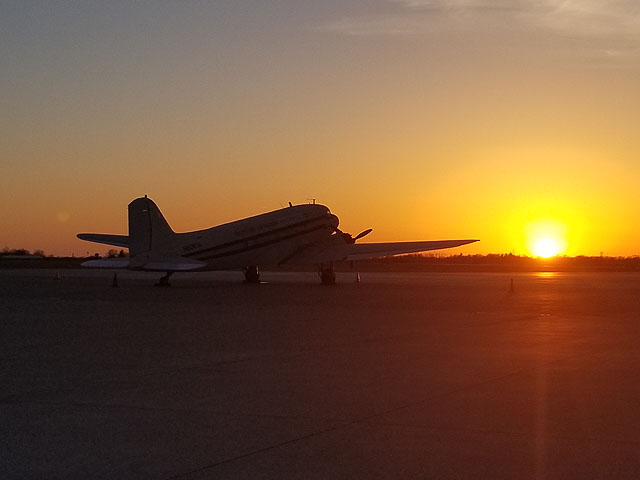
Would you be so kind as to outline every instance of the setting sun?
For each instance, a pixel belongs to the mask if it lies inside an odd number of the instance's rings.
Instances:
[[[526,234],[528,241],[528,249],[531,255],[538,257],[547,258],[555,256],[564,253],[567,249],[568,245],[567,238],[567,228],[565,224],[554,219],[540,219],[528,224],[526,228]]]
[[[536,241],[533,247],[533,252],[536,256],[544,258],[548,258],[557,255],[560,251],[560,247],[558,243],[554,240],[550,238],[541,238]]]

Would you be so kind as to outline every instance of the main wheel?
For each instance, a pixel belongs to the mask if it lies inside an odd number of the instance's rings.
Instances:
[[[320,275],[321,283],[324,285],[335,285],[336,281],[336,277],[333,268],[322,268],[320,271]]]
[[[259,272],[259,271],[257,266],[250,266],[245,268],[244,273],[245,277],[245,281],[248,283],[260,283]]]

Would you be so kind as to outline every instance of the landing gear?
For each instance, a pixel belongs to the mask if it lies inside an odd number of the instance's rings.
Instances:
[[[334,273],[333,265],[329,265],[327,266],[325,265],[320,267],[319,272],[319,276],[321,280],[321,285],[335,285],[336,281],[335,271]]]
[[[167,272],[166,274],[159,279],[158,283],[155,284],[155,286],[162,287],[168,287],[170,286],[169,279],[173,272]]]
[[[257,284],[260,283],[259,272],[258,267],[256,266],[249,266],[244,269],[245,281],[247,283]]]

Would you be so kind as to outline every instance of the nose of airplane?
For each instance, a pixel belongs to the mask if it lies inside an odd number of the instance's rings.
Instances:
[[[337,216],[333,214],[329,214],[329,223],[334,229],[338,227],[339,223],[339,220]]]

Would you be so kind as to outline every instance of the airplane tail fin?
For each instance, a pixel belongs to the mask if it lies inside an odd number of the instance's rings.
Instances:
[[[171,250],[175,234],[167,222],[157,206],[152,200],[145,196],[134,200],[128,205],[129,245],[130,256],[134,257],[138,255],[147,253],[152,251],[156,253],[171,253]]]

